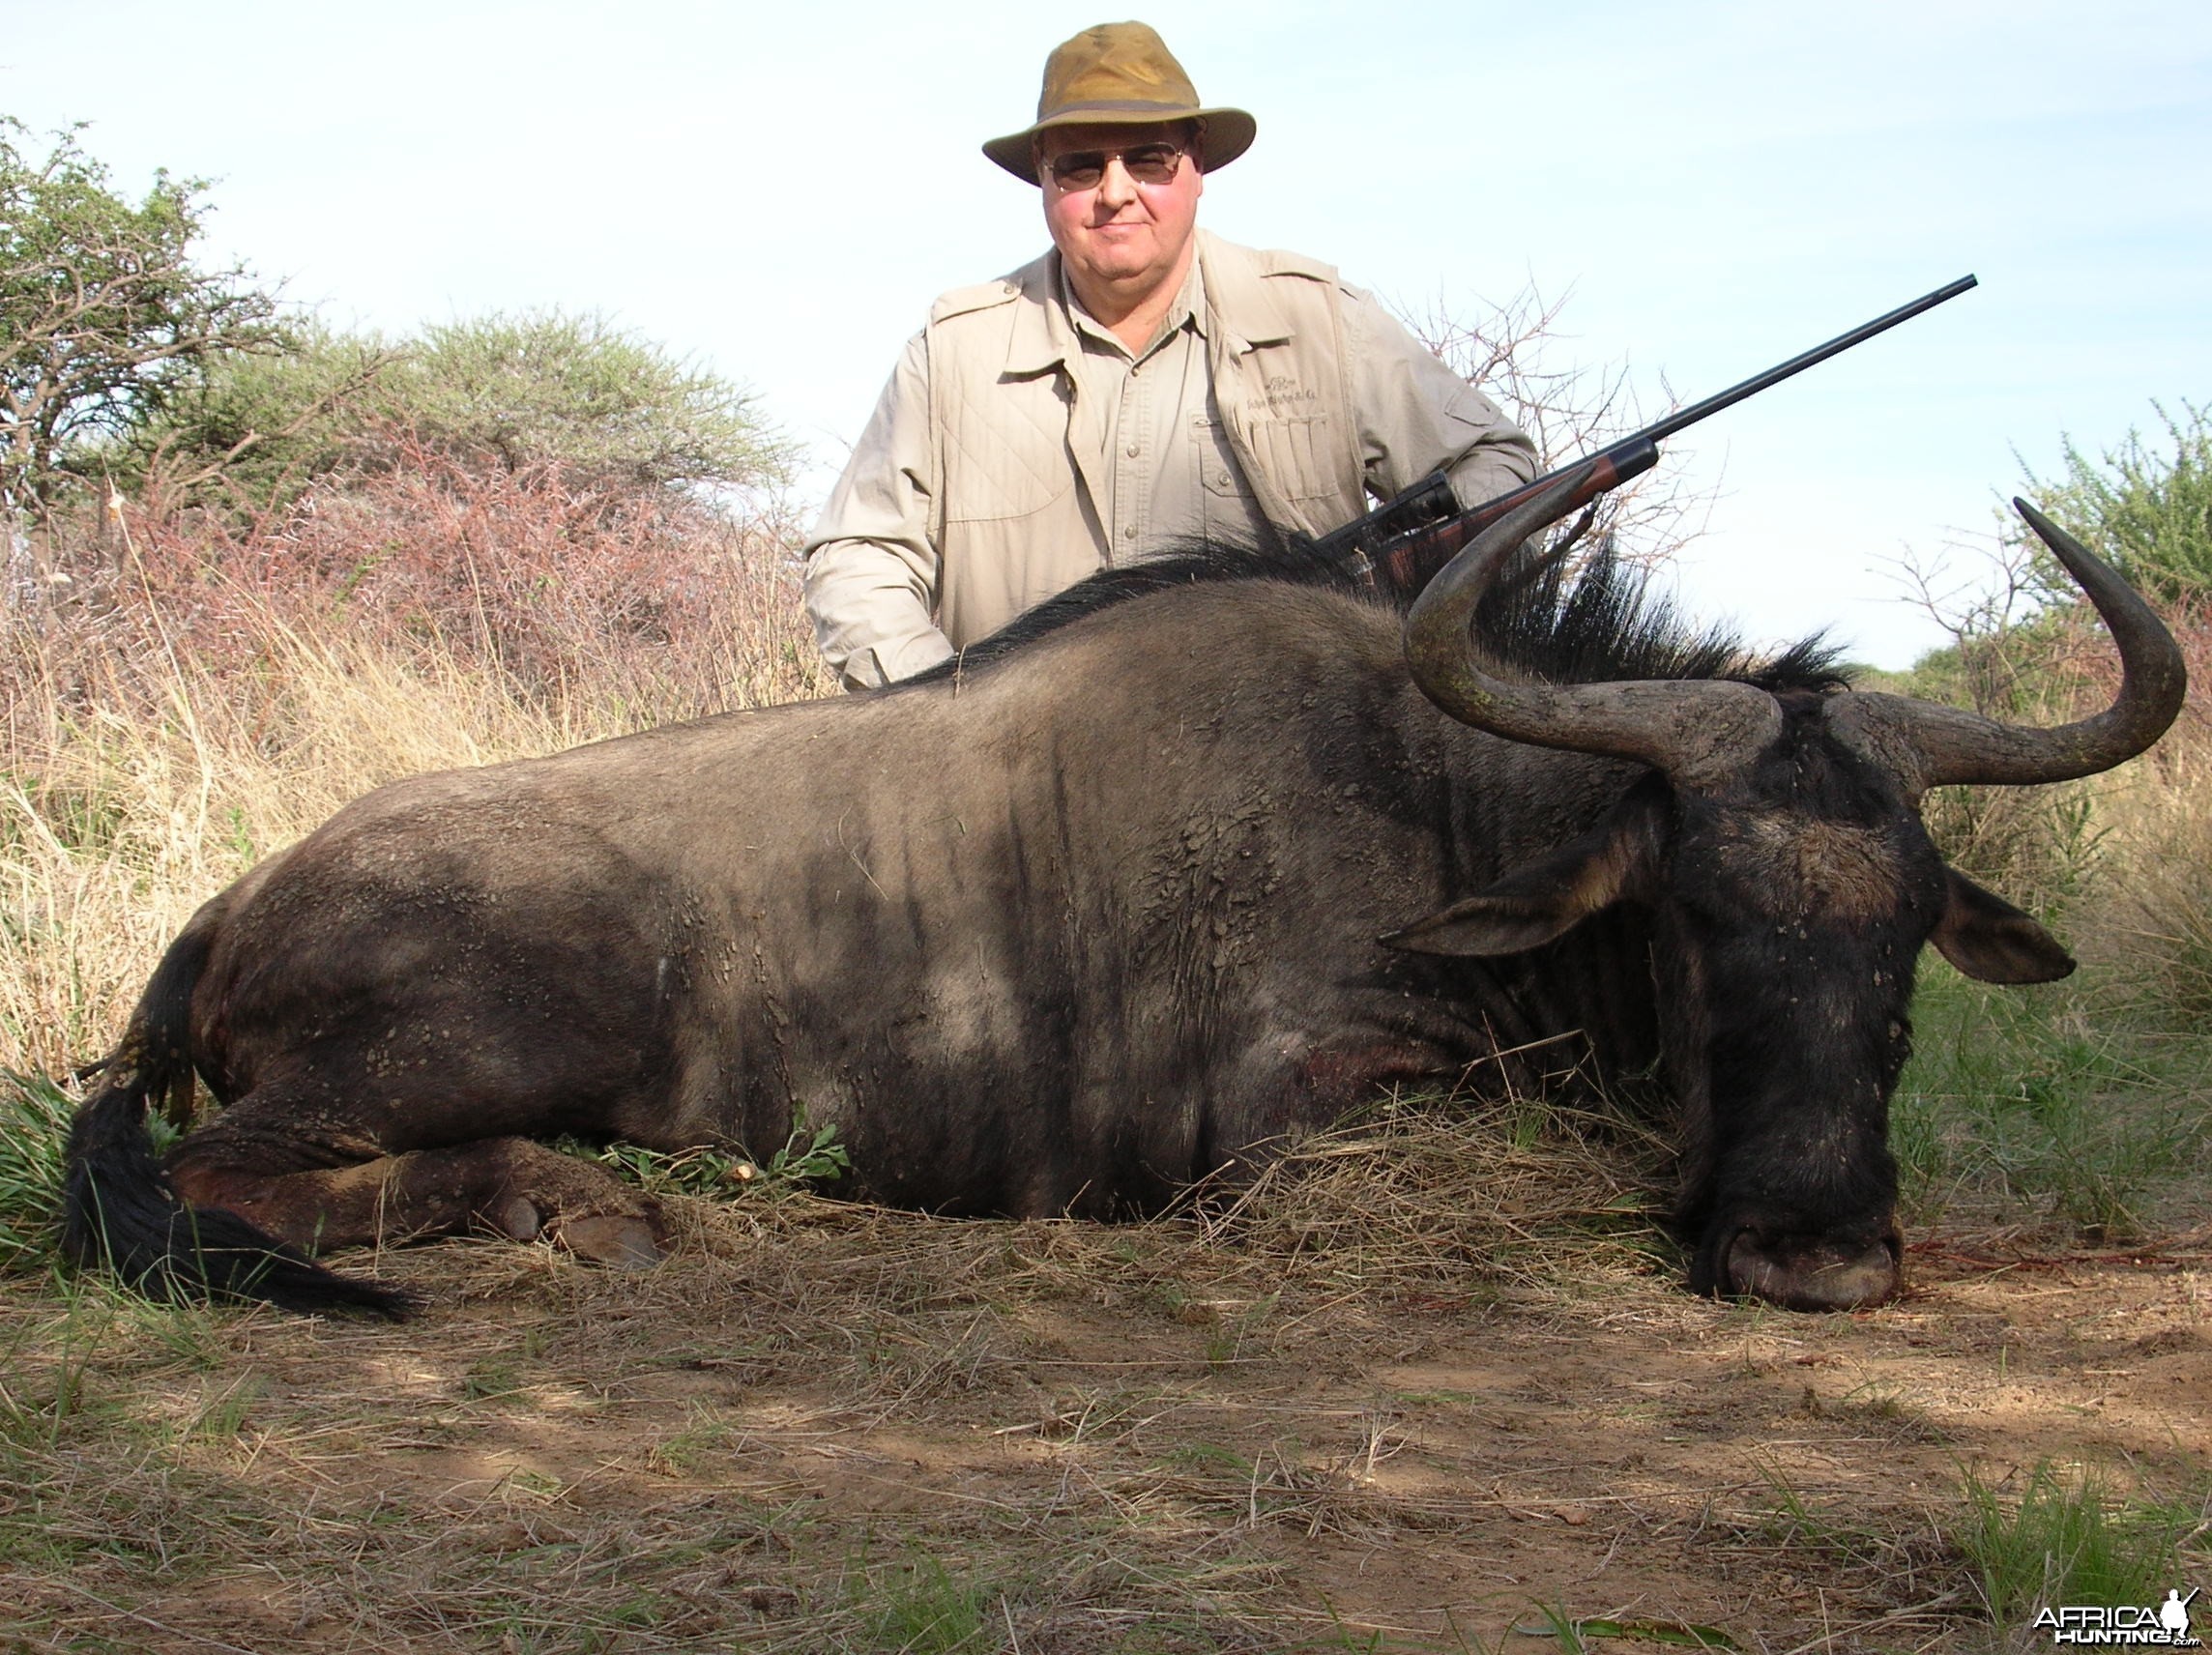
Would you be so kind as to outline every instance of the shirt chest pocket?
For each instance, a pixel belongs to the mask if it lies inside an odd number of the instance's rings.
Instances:
[[[1286,499],[1295,504],[1329,499],[1342,492],[1331,463],[1340,446],[1332,418],[1325,414],[1284,416],[1260,416],[1250,421],[1255,460]]]
[[[1219,421],[1202,417],[1192,421],[1192,461],[1200,484],[1197,491],[1200,513],[1198,531],[1209,538],[1252,539],[1262,527],[1263,513]]]

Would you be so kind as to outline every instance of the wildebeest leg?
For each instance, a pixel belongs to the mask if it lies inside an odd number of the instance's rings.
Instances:
[[[303,1129],[297,1098],[258,1089],[178,1145],[167,1161],[172,1186],[190,1205],[226,1208],[269,1234],[310,1251],[477,1230],[527,1240],[545,1234],[586,1259],[627,1267],[649,1266],[660,1257],[667,1232],[657,1205],[601,1169],[522,1138],[504,1137],[386,1154],[376,1143],[341,1131],[319,1138]]]

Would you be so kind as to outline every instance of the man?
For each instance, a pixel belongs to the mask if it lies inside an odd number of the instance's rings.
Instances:
[[[850,688],[879,685],[926,670],[1093,571],[1152,554],[1179,537],[1327,532],[1441,467],[1463,505],[1480,504],[1535,475],[1534,449],[1491,401],[1450,372],[1366,295],[1310,258],[1236,247],[1194,228],[1205,180],[1246,151],[1257,124],[1241,109],[1202,106],[1187,76],[1151,28],[1124,23],[1095,26],[1059,46],[1047,62],[1035,123],[982,146],[991,160],[1039,189],[1054,250],[998,281],[945,294],[905,352],[807,546],[806,599],[823,652]]]

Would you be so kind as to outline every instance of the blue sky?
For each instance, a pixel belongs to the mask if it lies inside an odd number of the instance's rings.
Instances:
[[[1938,636],[1899,595],[1892,559],[1987,530],[2023,465],[2053,470],[2064,432],[2093,450],[2154,420],[2151,401],[2212,400],[2212,6],[1871,0],[1850,8],[1735,3],[1327,6],[1224,2],[1150,12],[1208,99],[1251,108],[1261,125],[1254,151],[1209,182],[1202,220],[1233,238],[1323,255],[1400,305],[1473,316],[1530,283],[1565,301],[1556,364],[1625,363],[1645,398],[1702,395],[1963,273],[1984,288],[1677,441],[1670,455],[1719,497],[1677,576],[1690,603],[1772,638],[1829,623],[1867,658],[1900,665]],[[538,305],[597,310],[747,383],[831,472],[932,294],[1009,269],[1044,245],[1034,196],[975,153],[981,139],[1027,124],[1044,52],[1101,14],[1069,6],[633,4],[299,4],[0,0],[0,108],[41,128],[89,120],[85,144],[134,189],[159,166],[217,179],[211,244],[337,321],[388,328]]]

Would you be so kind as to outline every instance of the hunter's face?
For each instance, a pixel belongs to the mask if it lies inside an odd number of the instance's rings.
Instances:
[[[1191,136],[1188,123],[1152,126],[1113,125],[1051,129],[1040,136],[1037,150],[1044,210],[1049,231],[1081,295],[1088,288],[1108,290],[1126,299],[1141,298],[1172,280],[1179,281],[1184,270],[1204,181],[1196,153],[1183,154],[1171,178],[1162,183],[1141,183],[1131,176],[1123,156],[1150,145],[1186,146]],[[1053,163],[1063,157],[1105,151],[1104,170],[1089,188],[1067,188],[1054,178]]]

